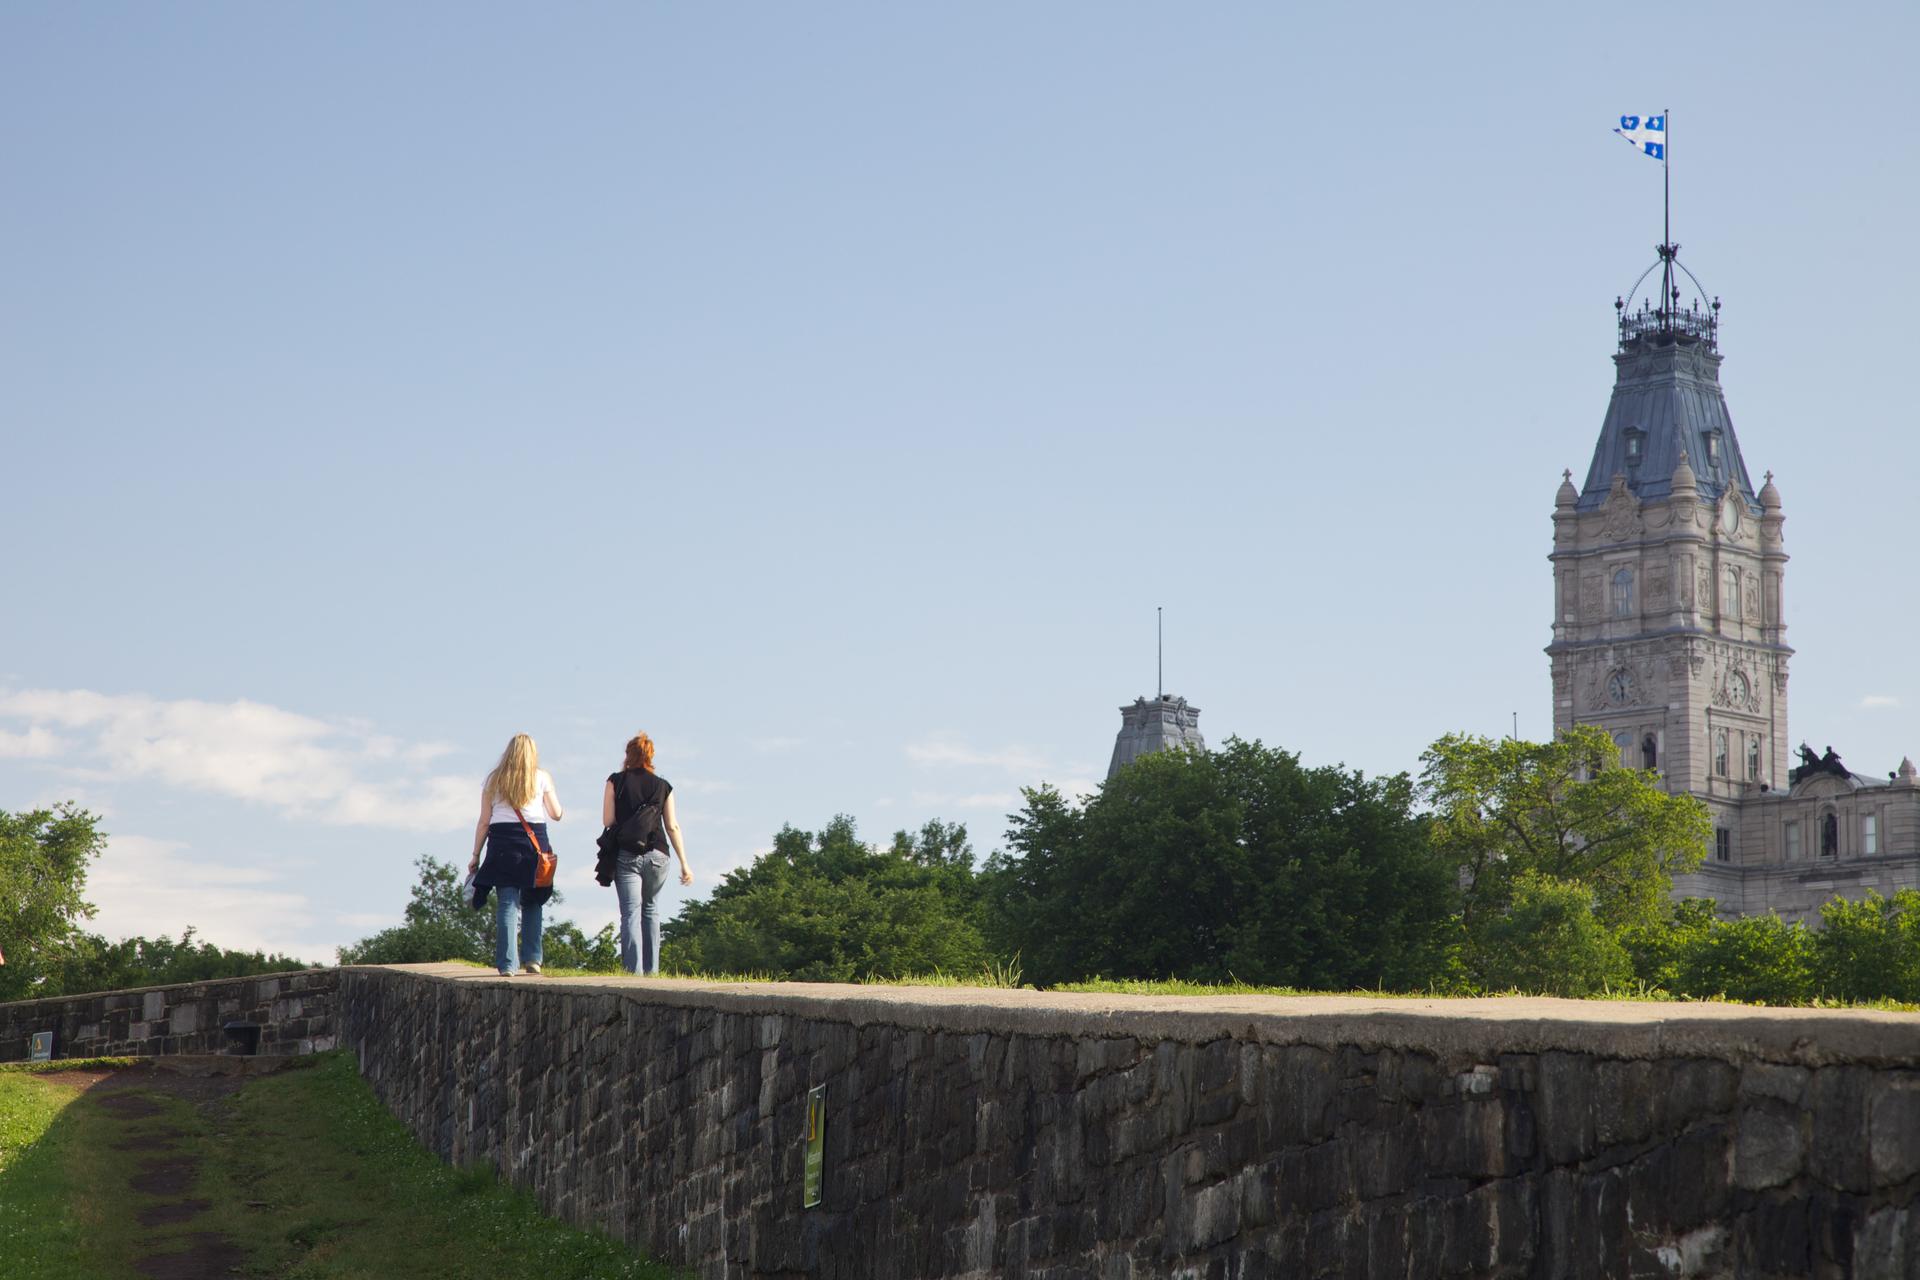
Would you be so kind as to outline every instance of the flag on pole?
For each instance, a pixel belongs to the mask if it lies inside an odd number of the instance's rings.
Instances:
[[[1657,114],[1647,116],[1623,115],[1614,131],[1646,156],[1665,161],[1667,135],[1665,114]]]

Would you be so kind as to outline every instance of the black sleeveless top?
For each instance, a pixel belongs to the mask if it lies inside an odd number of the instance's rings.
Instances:
[[[617,827],[639,808],[649,804],[663,803],[672,790],[671,784],[659,775],[633,768],[609,775],[608,781],[613,785],[614,801],[614,826]],[[666,836],[664,818],[651,846],[654,850],[665,852],[671,850]]]

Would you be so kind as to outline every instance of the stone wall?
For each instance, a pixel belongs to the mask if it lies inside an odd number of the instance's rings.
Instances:
[[[483,971],[426,966],[341,971],[341,1034],[373,1088],[422,1141],[449,1161],[491,1163],[561,1218],[606,1230],[707,1277],[1280,1277],[1920,1276],[1920,1016],[1694,1005],[1265,998],[1137,999],[1021,992],[498,978]],[[824,1204],[801,1207],[805,1097],[812,1085],[827,1085]]]
[[[262,1054],[304,1054],[334,1048],[338,969],[317,970],[0,1004],[0,1062],[27,1058],[32,1034],[53,1030],[55,1057],[160,1055],[252,1051]],[[229,1024],[258,1028],[257,1033],[229,1033]]]

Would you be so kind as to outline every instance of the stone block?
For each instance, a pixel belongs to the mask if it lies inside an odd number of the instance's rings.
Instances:
[[[1804,1103],[1811,1073],[1806,1068],[1762,1062],[1751,1062],[1742,1067],[1739,1080],[1739,1093],[1744,1098],[1770,1098],[1797,1108]]]
[[[1735,1132],[1733,1183],[1742,1190],[1758,1190],[1785,1185],[1798,1177],[1805,1164],[1806,1145],[1798,1112],[1767,1105],[1749,1105],[1740,1111]]]
[[[166,1018],[167,1004],[166,992],[160,991],[149,991],[144,994],[142,1002],[142,1016],[144,1021],[151,1023]]]
[[[1871,1073],[1860,1067],[1828,1066],[1814,1071],[1809,1090],[1810,1118],[1812,1140],[1809,1167],[1814,1177],[1830,1188],[1864,1194],[1872,1185],[1871,1143],[1867,1127],[1867,1091]]]
[[[1891,1188],[1920,1174],[1920,1072],[1887,1072],[1877,1074],[1870,1087],[1868,1106],[1869,1151],[1873,1184],[1876,1188]]]

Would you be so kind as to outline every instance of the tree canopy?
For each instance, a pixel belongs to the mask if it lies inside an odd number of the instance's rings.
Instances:
[[[1707,810],[1696,798],[1663,792],[1652,773],[1619,767],[1617,748],[1603,731],[1578,725],[1546,743],[1448,734],[1423,754],[1422,794],[1432,807],[1430,835],[1435,856],[1455,871],[1460,888],[1457,957],[1464,981],[1475,988],[1498,990],[1510,985],[1573,995],[1587,994],[1630,978],[1632,966],[1618,940],[1624,932],[1668,920],[1673,874],[1699,865],[1712,832]]]
[[[1045,984],[1097,976],[1226,980],[1330,989],[1424,986],[1440,968],[1452,891],[1447,868],[1430,857],[1408,777],[1372,778],[1334,766],[1305,768],[1293,753],[1233,738],[1217,751],[1184,750],[1153,753],[1132,762],[1083,804],[1071,803],[1052,787],[1030,788],[1008,834],[1010,851],[990,859],[986,873],[990,937],[1003,951],[1018,952],[1024,973]]]
[[[83,893],[90,863],[105,849],[106,838],[95,815],[68,803],[50,808],[17,813],[0,811],[0,951],[4,951],[6,964],[0,967],[0,1002],[56,993],[46,985],[73,959],[85,936],[80,925],[94,913]]]
[[[774,836],[772,849],[747,866],[729,872],[707,900],[687,903],[663,928],[663,965],[673,971],[758,974],[809,981],[854,981],[942,972],[972,974],[986,966],[989,956],[980,927],[979,893],[965,826],[932,820],[916,833],[898,831],[888,847],[863,845],[852,818],[839,815],[816,834],[787,826]]]

